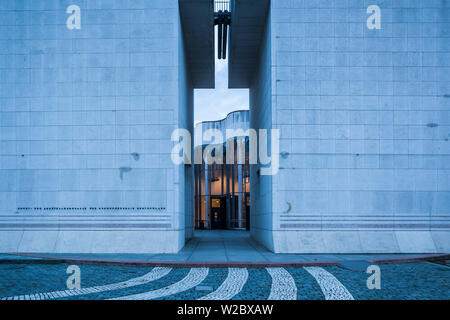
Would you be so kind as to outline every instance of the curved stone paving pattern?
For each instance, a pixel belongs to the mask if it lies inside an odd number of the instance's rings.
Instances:
[[[382,276],[380,290],[367,290],[366,283],[368,275],[365,271],[357,272],[337,267],[330,267],[326,269],[335,276],[340,282],[344,283],[346,287],[353,295],[356,300],[378,300],[383,299],[387,300],[420,299],[450,299],[450,268],[445,266],[424,262],[426,263],[412,263],[388,265],[380,265]]]
[[[227,277],[225,280],[217,290],[199,299],[200,300],[230,300],[241,291],[247,281],[248,277],[248,272],[246,268],[229,268],[229,272]]]
[[[63,298],[63,300],[70,300],[74,299],[79,300],[107,300],[125,296],[140,294],[160,289],[172,284],[176,283],[180,281],[188,275],[191,269],[189,268],[172,268],[171,272],[170,272],[165,276],[161,278],[141,285],[130,287],[125,289],[117,290],[107,291],[85,295],[76,296],[72,298]],[[170,299],[174,298],[179,295],[190,292],[190,290],[185,291],[176,295],[169,296]],[[166,299],[166,297],[160,297],[159,299]]]
[[[9,263],[7,264],[0,264],[0,297],[5,296],[19,296],[25,293],[30,295],[44,292],[63,291],[67,290],[66,282],[68,277],[66,271],[69,264],[17,264]],[[108,268],[98,265],[92,265],[88,266],[80,266],[82,270],[82,287],[84,288],[100,286],[129,280],[129,279],[143,276],[152,270],[152,268],[143,268],[132,266],[109,266]]]
[[[75,296],[88,294],[93,293],[97,293],[105,291],[117,290],[139,285],[153,281],[161,278],[168,274],[171,270],[171,268],[164,268],[156,267],[151,271],[143,276],[120,282],[107,285],[92,287],[69,290],[48,292],[46,293],[31,294],[27,295],[19,296],[19,300],[38,300],[55,299]],[[0,300],[13,300],[15,297],[5,297]]]
[[[297,288],[294,280],[290,274],[283,268],[266,268],[272,278],[272,283],[271,290],[268,300],[297,300]]]
[[[266,300],[270,294],[271,284],[271,278],[269,273],[263,268],[254,268],[248,269],[249,273],[249,276],[242,290],[235,296],[230,300]]]
[[[211,269],[205,268],[148,268],[81,265],[83,283],[87,286],[77,290],[58,290],[36,293],[35,284],[47,288],[52,285],[56,288],[60,288],[67,278],[66,273],[61,273],[68,265],[33,265],[41,274],[29,274],[33,287],[23,287],[20,295],[10,296],[7,292],[17,294],[19,287],[12,291],[14,284],[12,279],[16,279],[14,269],[21,277],[26,275],[22,269],[31,270],[31,267],[14,268],[0,264],[0,295],[14,300],[37,299],[124,299],[128,300],[149,299],[196,299],[205,300],[250,299],[273,300],[282,299],[347,299],[450,299],[449,282],[450,268],[429,263],[409,263],[394,265],[382,265],[382,290],[368,290],[366,286],[367,274],[362,271],[353,271],[337,267],[273,268],[215,268]],[[97,275],[96,280],[84,278],[88,275],[96,275],[92,271],[104,270],[102,275]],[[98,283],[99,279],[107,279],[113,283],[103,285]],[[139,272],[141,276],[124,279],[124,274],[128,276]],[[203,289],[197,290],[201,285]],[[122,281],[113,282],[118,279]]]
[[[200,285],[196,286],[184,291],[179,292],[173,295],[157,298],[157,300],[197,300],[214,291],[225,281],[228,275],[228,268],[210,268],[207,277],[202,281]]]
[[[353,296],[350,293],[343,284],[330,273],[320,267],[305,267],[305,270],[309,272],[316,280],[320,286],[322,290],[326,300],[354,300]]]
[[[113,299],[114,300],[149,300],[171,295],[184,291],[185,291],[198,285],[207,277],[209,270],[208,268],[192,268],[187,276],[180,281],[176,283],[166,287],[156,290],[140,294],[126,296]]]
[[[320,287],[315,278],[308,273],[304,268],[288,267],[290,268],[284,268],[287,270],[294,280],[297,288],[297,300],[323,300],[324,296]]]

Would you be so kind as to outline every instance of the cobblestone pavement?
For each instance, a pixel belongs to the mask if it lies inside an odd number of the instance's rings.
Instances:
[[[0,299],[80,299],[87,300],[110,299],[185,299],[189,300],[204,299],[264,300],[269,299],[357,299],[450,299],[450,270],[448,266],[426,262],[412,263],[379,265],[381,272],[381,289],[367,289],[367,280],[370,275],[363,271],[356,271],[340,267],[258,268],[156,268],[142,267],[79,265],[81,273],[81,288],[68,290],[66,283],[70,274],[66,273],[69,264],[0,264]]]

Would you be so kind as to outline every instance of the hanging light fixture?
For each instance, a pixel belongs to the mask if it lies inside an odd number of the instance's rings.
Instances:
[[[226,59],[227,51],[227,44],[228,28],[231,24],[231,13],[229,9],[229,1],[216,1],[215,6],[216,10],[214,18],[214,24],[218,26],[218,59]]]

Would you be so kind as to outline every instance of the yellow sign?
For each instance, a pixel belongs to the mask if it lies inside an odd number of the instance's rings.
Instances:
[[[219,208],[221,207],[221,203],[220,199],[212,199],[212,208]]]

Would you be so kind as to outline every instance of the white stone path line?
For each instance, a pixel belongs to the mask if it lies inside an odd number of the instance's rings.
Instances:
[[[220,286],[217,290],[209,294],[198,299],[199,300],[229,300],[240,292],[247,281],[248,277],[248,272],[246,268],[228,268],[228,275],[224,282]]]
[[[192,268],[189,272],[187,276],[178,282],[163,288],[139,294],[137,294],[110,299],[111,300],[149,300],[167,296],[176,294],[190,289],[200,284],[207,276],[210,268]]]
[[[77,289],[68,290],[62,291],[56,291],[44,293],[39,293],[19,296],[13,297],[9,297],[1,298],[1,300],[36,300],[57,299],[59,298],[75,296],[102,292],[127,288],[144,284],[157,280],[163,277],[169,273],[172,269],[170,268],[156,267],[146,274],[140,277],[134,278],[121,282],[105,285],[100,286]]]
[[[266,268],[272,279],[272,283],[271,290],[268,300],[297,300],[297,288],[294,280],[290,273],[283,268]]]
[[[321,288],[326,300],[354,300],[354,298],[351,294],[341,282],[335,277],[330,273],[324,269],[320,267],[304,267],[304,269],[314,277]]]

